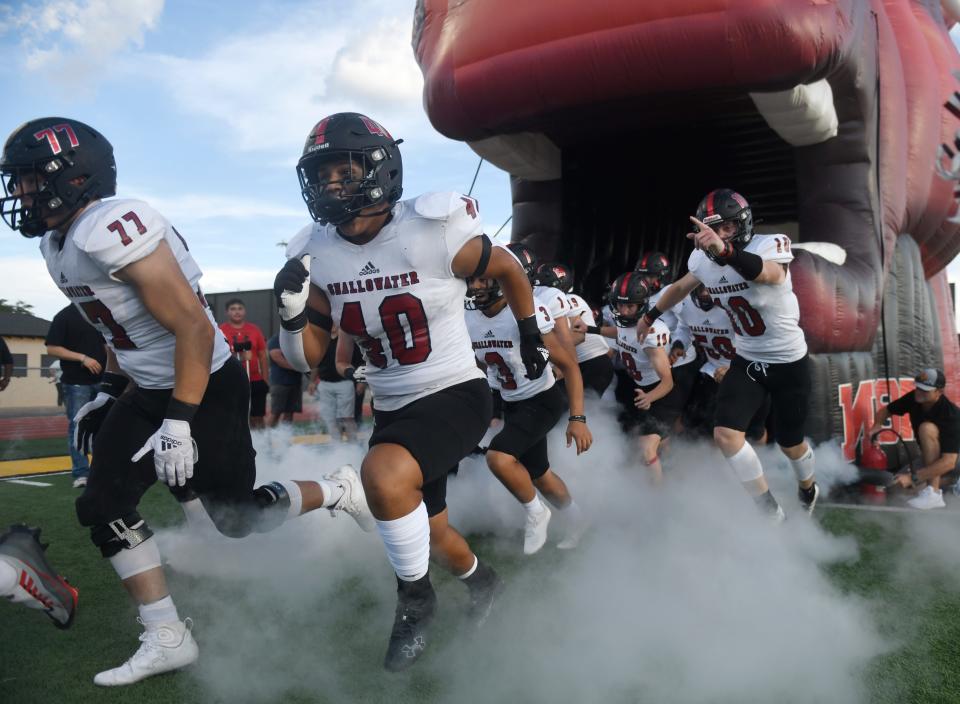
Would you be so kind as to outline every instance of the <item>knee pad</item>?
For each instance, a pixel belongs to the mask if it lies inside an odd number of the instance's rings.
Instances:
[[[153,536],[153,532],[147,525],[138,512],[134,512],[123,517],[91,527],[91,541],[100,549],[103,556],[107,558],[113,557],[121,550],[134,548]]]

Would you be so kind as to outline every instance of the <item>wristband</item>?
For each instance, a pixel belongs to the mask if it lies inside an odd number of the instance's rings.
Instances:
[[[762,273],[763,267],[763,259],[757,254],[733,247],[728,241],[723,251],[718,257],[718,263],[728,265],[747,280],[752,281],[756,279]]]
[[[118,398],[122,394],[129,382],[128,377],[112,372],[105,372],[102,377],[100,384],[100,390],[114,398]]]
[[[586,423],[588,418],[584,415],[572,415],[568,417],[568,422],[579,422]]]
[[[663,311],[660,311],[655,305],[645,313],[644,312],[643,319],[648,325],[652,325],[663,313]]]
[[[306,327],[308,320],[307,316],[305,312],[302,312],[288,320],[285,320],[281,317],[280,323],[282,328],[287,331],[293,333],[300,333]]]
[[[522,337],[533,335],[539,336],[540,332],[538,324],[535,315],[531,315],[531,316],[518,320],[517,323],[520,335]]]
[[[352,381],[355,379],[355,367],[351,366],[345,369],[342,375],[344,379]]]
[[[310,323],[319,327],[328,333],[331,333],[333,321],[331,316],[308,307],[306,310],[306,315],[307,319]]]
[[[592,325],[594,326],[587,326],[586,333],[591,334],[601,334],[601,326]]]
[[[178,400],[174,397],[171,397],[165,415],[165,419],[184,421],[191,422],[199,407],[197,404],[192,404]]]

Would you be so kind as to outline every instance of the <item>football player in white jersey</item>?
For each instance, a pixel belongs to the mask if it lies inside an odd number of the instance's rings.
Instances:
[[[659,320],[655,322],[650,334],[638,342],[634,332],[636,323],[646,309],[650,291],[641,275],[628,271],[616,279],[611,291],[611,300],[615,310],[615,325],[613,329],[606,326],[602,329],[604,335],[614,337],[616,344],[615,348],[633,385],[633,399],[619,401],[621,406],[620,421],[624,432],[638,434],[641,458],[656,484],[662,479],[662,469],[659,457],[660,442],[667,436],[682,411],[683,401],[680,395],[675,393],[669,357],[670,343],[670,332],[666,324]],[[625,394],[618,394],[618,399],[626,399]]]
[[[232,356],[199,289],[200,270],[179,234],[166,219],[142,201],[108,198],[116,192],[116,167],[111,144],[92,127],[68,118],[41,118],[22,125],[7,139],[0,162],[5,192],[0,208],[7,225],[29,237],[41,237],[40,247],[53,281],[105,338],[110,351],[100,394],[77,413],[76,447],[93,455],[88,483],[75,505],[80,524],[90,528],[92,541],[110,562],[137,605],[145,629],[139,649],[123,665],[97,674],[93,682],[106,686],[123,685],[194,662],[198,654],[189,619],[181,620],[167,588],[158,548],[151,529],[136,510],[143,494],[157,479],[169,485],[191,523],[212,521],[219,531],[232,537],[265,531],[300,513],[320,507],[344,509],[372,530],[357,473],[348,467],[321,481],[272,483],[254,490],[255,456],[246,419],[249,385],[240,364]]]
[[[603,336],[596,331],[597,325],[593,311],[587,302],[577,294],[573,293],[574,279],[573,271],[567,265],[557,262],[545,262],[538,266],[536,274],[537,280],[552,288],[558,289],[566,294],[570,312],[568,316],[571,326],[571,332],[584,389],[593,391],[599,399],[612,382],[614,372],[610,348]],[[582,329],[574,329],[575,325],[583,325]],[[587,328],[594,330],[588,333]]]
[[[381,124],[358,113],[339,113],[320,120],[310,132],[297,168],[304,198],[315,224],[305,227],[288,245],[288,260],[274,282],[282,325],[280,340],[284,354],[294,367],[307,372],[323,358],[333,323],[361,346],[365,359],[367,381],[374,396],[374,428],[361,470],[364,488],[398,583],[398,604],[384,666],[396,671],[410,666],[423,652],[437,600],[428,573],[430,552],[470,587],[472,619],[479,624],[486,617],[501,582],[492,569],[480,562],[461,535],[449,525],[445,499],[447,474],[476,446],[490,423],[491,393],[474,357],[462,310],[467,277],[485,275],[499,280],[516,319],[525,374],[536,379],[544,373],[549,355],[543,347],[535,317],[531,287],[516,258],[484,237],[475,200],[457,193],[433,193],[402,201],[402,163],[398,144]]]
[[[572,356],[575,350],[575,343],[569,324],[568,317],[572,315],[564,292],[552,286],[545,285],[545,281],[539,281],[537,277],[538,261],[535,253],[529,246],[520,242],[508,243],[507,248],[514,254],[521,264],[533,288],[535,297],[545,303],[549,313],[554,321],[554,334],[560,342]]]
[[[722,307],[715,305],[712,297],[701,284],[680,304],[678,316],[682,324],[680,334],[689,337],[683,340],[684,344],[693,343],[699,351],[704,362],[700,365],[698,377],[691,392],[684,414],[686,428],[694,433],[712,435],[713,431],[718,388],[735,355],[734,334],[729,318]],[[770,406],[768,393],[764,402],[752,420],[746,432],[747,438],[763,443],[766,435],[765,425]]]
[[[578,455],[588,450],[592,442],[583,405],[583,384],[576,361],[553,334],[554,321],[547,309],[547,302],[535,298],[537,320],[542,338],[550,354],[552,364],[560,369],[566,382],[564,387],[557,383],[551,367],[537,379],[525,379],[523,363],[519,353],[519,333],[499,284],[495,279],[480,277],[468,280],[466,321],[476,358],[485,367],[490,386],[499,391],[503,400],[504,426],[492,439],[486,453],[487,464],[493,473],[526,510],[523,552],[527,555],[535,554],[545,545],[552,513],[537,495],[538,489],[552,506],[560,510],[567,520],[567,536],[557,545],[561,550],[576,547],[585,527],[585,522],[565,483],[550,467],[547,448],[547,435],[560,419],[564,410],[570,407],[566,430],[567,446],[575,442]]]
[[[643,316],[637,326],[637,338],[643,340],[658,316],[684,299],[700,282],[727,313],[734,331],[736,354],[718,390],[715,441],[749,494],[777,521],[783,520],[783,510],[769,491],[758,456],[744,436],[751,420],[769,392],[774,416],[776,441],[789,459],[799,484],[799,500],[808,513],[812,512],[819,493],[814,474],[814,454],[803,435],[811,383],[806,341],[799,325],[799,307],[792,285],[788,266],[793,257],[788,236],[754,234],[752,212],[746,199],[728,188],[711,191],[699,204],[696,217],[690,217],[696,231],[686,234],[697,246],[688,259],[688,273],[665,290],[658,304]]]

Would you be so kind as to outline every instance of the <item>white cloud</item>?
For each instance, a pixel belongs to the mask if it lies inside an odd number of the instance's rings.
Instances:
[[[200,282],[204,292],[213,293],[241,290],[272,289],[277,272],[284,262],[284,249],[277,247],[276,264],[269,268],[219,267],[203,267],[203,276]]]
[[[173,223],[212,219],[247,219],[259,217],[294,219],[298,221],[304,221],[306,217],[306,209],[289,207],[272,202],[228,195],[210,194],[182,194],[167,196],[147,195],[143,191],[133,190],[128,197],[144,200]]]
[[[69,303],[68,299],[60,291],[51,278],[43,259],[38,252],[35,256],[4,256],[0,289],[0,297],[13,301],[21,300],[32,305],[34,314],[48,320]]]
[[[4,6],[0,32],[18,32],[23,64],[29,71],[55,73],[59,78],[68,77],[74,80],[66,83],[81,91],[83,85],[109,66],[112,56],[130,46],[142,46],[145,32],[155,28],[163,9],[164,0],[48,0],[44,2],[25,3],[16,8]]]
[[[182,111],[210,119],[221,129],[221,138],[233,148],[245,151],[273,151],[297,154],[311,126],[323,116],[344,110],[365,112],[378,119],[394,134],[408,136],[414,132],[437,139],[421,107],[422,78],[410,46],[411,8],[383,15],[378,22],[369,22],[369,8],[365,5],[345,17],[331,19],[326,8],[305,5],[273,29],[232,36],[196,58],[151,54],[127,67],[149,80],[160,81]]]

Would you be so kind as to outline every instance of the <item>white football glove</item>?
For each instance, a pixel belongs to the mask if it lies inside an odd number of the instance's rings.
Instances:
[[[298,332],[307,326],[306,307],[309,294],[310,270],[311,256],[305,253],[301,258],[289,258],[275,278],[274,290],[282,325],[287,331]]]
[[[81,406],[74,417],[75,427],[73,437],[73,446],[81,453],[92,453],[93,438],[99,430],[102,423],[115,399],[112,395],[100,391],[94,399]]]
[[[130,460],[136,462],[153,450],[157,479],[171,486],[184,486],[187,479],[192,478],[194,465],[198,460],[198,451],[195,441],[191,438],[190,426],[187,421],[180,420],[164,419],[160,429],[154,433]]]
[[[365,383],[367,380],[367,369],[366,365],[362,365],[355,368],[353,378],[354,382]]]

